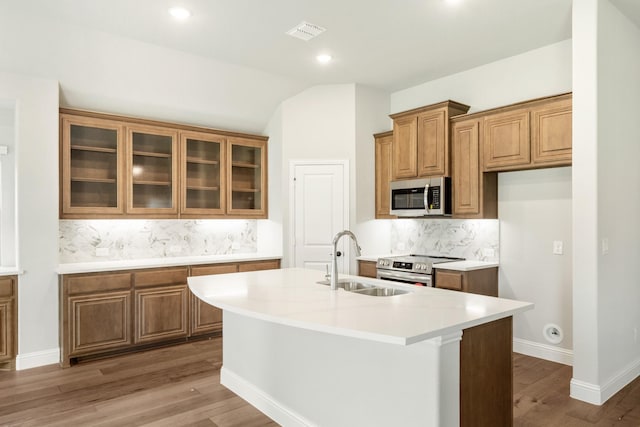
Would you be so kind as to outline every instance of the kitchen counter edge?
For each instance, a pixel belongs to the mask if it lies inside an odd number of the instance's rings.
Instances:
[[[282,259],[282,255],[278,254],[258,253],[250,253],[246,254],[237,254],[205,256],[159,258],[96,262],[70,263],[59,264],[56,273],[60,275],[124,270],[194,265],[228,263],[258,261],[277,259]]]

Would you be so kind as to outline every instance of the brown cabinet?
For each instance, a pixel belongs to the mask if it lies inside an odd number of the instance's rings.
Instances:
[[[15,370],[15,361],[17,353],[17,335],[18,331],[17,318],[17,276],[5,276],[0,278],[0,370]]]
[[[267,161],[266,142],[251,140],[244,138],[228,138],[228,147],[229,155],[228,188],[229,200],[227,209],[228,213],[251,217],[251,216],[266,217],[267,213]]]
[[[136,344],[181,338],[186,338],[188,334],[188,304],[187,267],[180,267],[137,271],[133,275],[134,279],[135,311],[135,333],[134,340]]]
[[[187,283],[188,272],[193,276],[280,268],[280,259],[235,263],[159,268],[102,273],[73,274],[60,276],[60,333],[61,365],[67,367],[79,359],[145,348],[151,345],[160,345],[220,332],[222,328],[222,311],[203,302],[189,291]],[[2,322],[6,313],[15,313],[15,307],[4,308],[5,301],[15,301],[15,288],[10,298],[4,280],[0,278],[0,322]],[[0,341],[0,368],[2,366],[4,350],[15,358],[15,339],[6,343]],[[0,323],[3,328],[10,323]]]
[[[443,268],[436,268],[435,279],[435,287],[439,288],[498,297],[498,267],[489,268],[467,271],[447,270]]]
[[[457,119],[452,122],[452,154],[453,218],[497,218],[497,173],[482,173],[481,141],[482,135],[482,120],[477,119]]]
[[[572,161],[572,100],[571,95],[566,95],[533,107],[531,111],[531,123],[532,163],[536,166],[562,166],[571,165]]]
[[[565,94],[516,104],[487,112],[481,113],[484,124],[483,154],[484,158],[484,171],[505,171],[571,165],[572,149],[572,94]]]
[[[101,214],[106,215],[121,215],[124,211],[123,189],[124,185],[124,129],[121,123],[112,120],[61,114],[60,119],[61,143],[61,217],[66,217]]]
[[[396,114],[389,116],[394,120],[393,139],[393,151],[392,174],[393,179],[405,179],[430,176],[450,176],[449,131],[449,119],[453,116],[466,113],[470,107],[451,101],[444,102]]]
[[[70,359],[92,354],[106,352],[126,348],[132,344],[133,324],[132,289],[131,274],[125,272],[111,273],[81,274],[70,276],[62,276],[60,290],[60,332],[61,364],[68,367]]]
[[[392,178],[393,146],[393,132],[390,131],[374,135],[375,141],[375,218],[380,219],[385,219],[396,218],[396,216],[390,214],[390,183]]]
[[[224,215],[226,211],[226,141],[224,137],[200,132],[181,132],[180,139],[181,178],[180,183],[181,194],[180,213],[181,217],[198,216]]]
[[[178,210],[177,186],[178,152],[177,131],[158,127],[135,125],[128,125],[126,143],[127,161],[126,165],[127,177],[127,197],[126,214],[141,214],[147,217],[176,217]]]
[[[365,277],[376,278],[377,274],[377,263],[374,261],[370,261],[358,260],[358,275]]]
[[[71,219],[84,218],[215,218],[227,217],[246,218],[267,218],[267,138],[258,136],[74,110],[61,109],[61,133],[60,138],[61,160],[61,218]]]

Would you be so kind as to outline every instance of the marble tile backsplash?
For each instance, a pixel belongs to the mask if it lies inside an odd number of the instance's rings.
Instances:
[[[433,255],[438,254],[444,256],[459,257],[471,260],[478,260],[494,262],[499,262],[499,220],[465,220],[443,219],[398,219],[392,221],[390,238],[393,253],[407,253]]]
[[[251,253],[257,251],[257,220],[60,220],[59,225],[59,263],[91,262],[174,257],[217,255],[239,253]]]

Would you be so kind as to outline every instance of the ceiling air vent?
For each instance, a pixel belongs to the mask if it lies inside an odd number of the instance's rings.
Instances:
[[[285,33],[291,36],[302,40],[307,41],[313,38],[326,31],[326,29],[317,25],[313,24],[303,21],[298,25]]]

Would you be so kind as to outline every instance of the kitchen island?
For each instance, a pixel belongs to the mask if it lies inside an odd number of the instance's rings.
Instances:
[[[374,426],[402,425],[407,426],[504,425],[505,420],[511,423],[511,315],[533,308],[533,304],[432,288],[421,288],[372,279],[357,278],[369,284],[408,290],[406,294],[383,297],[363,295],[343,290],[331,291],[328,286],[316,283],[324,279],[323,272],[303,269],[283,269],[277,270],[188,278],[189,287],[198,298],[223,310],[223,366],[221,370],[221,383],[283,425]]]

